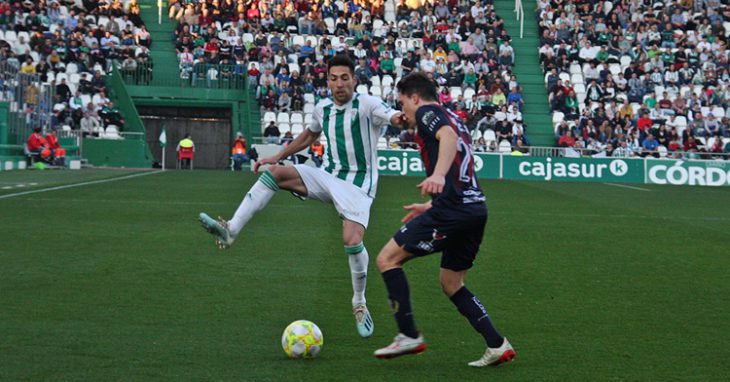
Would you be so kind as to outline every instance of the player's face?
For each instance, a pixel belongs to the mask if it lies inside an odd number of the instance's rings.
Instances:
[[[353,95],[356,84],[356,79],[347,66],[334,66],[329,70],[328,77],[328,86],[332,92],[335,103],[339,105],[345,104],[351,100]]]
[[[401,106],[401,108],[406,117],[407,124],[410,126],[415,126],[416,121],[415,116],[416,111],[419,105],[420,100],[418,96],[414,94],[409,96],[402,94],[398,94],[398,101]]]

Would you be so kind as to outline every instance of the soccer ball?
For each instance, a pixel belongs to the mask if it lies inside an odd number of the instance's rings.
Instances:
[[[289,358],[313,358],[319,353],[323,345],[323,336],[321,331],[317,325],[310,321],[304,320],[297,320],[288,325],[284,331],[282,337],[282,348]]]

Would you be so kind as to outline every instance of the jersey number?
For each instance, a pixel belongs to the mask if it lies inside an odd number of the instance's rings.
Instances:
[[[469,174],[469,166],[471,162],[473,155],[472,151],[471,146],[460,137],[459,136],[457,143],[459,152],[462,153],[462,159],[460,167],[459,176],[459,181],[466,183],[472,183],[472,178]]]

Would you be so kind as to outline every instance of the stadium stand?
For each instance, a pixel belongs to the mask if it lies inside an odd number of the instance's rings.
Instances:
[[[133,70],[139,65],[149,65],[149,49],[151,38],[139,14],[138,0],[88,1],[63,0],[10,2],[3,0],[0,5],[0,62],[4,75],[3,84],[18,88],[17,83],[31,80],[19,91],[3,91],[3,100],[14,102],[14,108],[26,114],[28,122],[39,125],[44,128],[66,132],[74,130],[110,139],[120,139],[124,124],[124,118],[107,97],[105,75],[110,72],[115,61],[120,62],[122,72]],[[53,94],[48,100],[38,96]]]
[[[633,1],[563,2],[539,0],[536,13],[540,30],[540,60],[545,73],[545,81],[553,114],[556,140],[559,146],[570,146],[584,153],[613,156],[637,156],[678,157],[682,151],[690,151],[690,157],[710,158],[721,153],[730,141],[730,74],[728,70],[728,36],[730,32],[730,4],[716,0],[678,1]]]
[[[191,70],[191,62],[201,65],[234,64],[236,73],[245,70],[250,84],[256,86],[256,97],[262,109],[262,131],[269,123],[268,112],[278,112],[276,121],[296,134],[309,121],[316,102],[329,95],[326,82],[326,60],[336,54],[348,54],[356,61],[357,92],[378,96],[394,107],[396,102],[395,85],[400,77],[414,70],[426,71],[444,90],[442,103],[459,113],[475,131],[476,142],[488,128],[502,131],[501,137],[513,144],[525,134],[526,125],[520,123],[515,127],[514,120],[520,121],[523,102],[521,88],[512,72],[515,58],[510,38],[490,1],[475,2],[460,0],[429,2],[380,0],[324,1],[317,3],[306,1],[237,3],[233,2],[171,1],[168,16],[180,22],[175,31],[175,41],[181,73]],[[382,147],[388,147],[390,138],[398,138],[399,131],[384,129]],[[286,121],[286,114],[303,112],[302,122]],[[501,111],[506,118],[494,118]],[[478,148],[485,151],[490,146],[482,145]]]

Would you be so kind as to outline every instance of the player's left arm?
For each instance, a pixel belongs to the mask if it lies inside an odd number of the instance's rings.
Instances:
[[[436,165],[432,174],[417,186],[421,189],[422,196],[429,194],[434,195],[442,192],[445,184],[445,178],[453,162],[457,152],[457,144],[458,138],[452,127],[448,125],[443,125],[436,132],[435,137],[439,142],[439,152]]]

